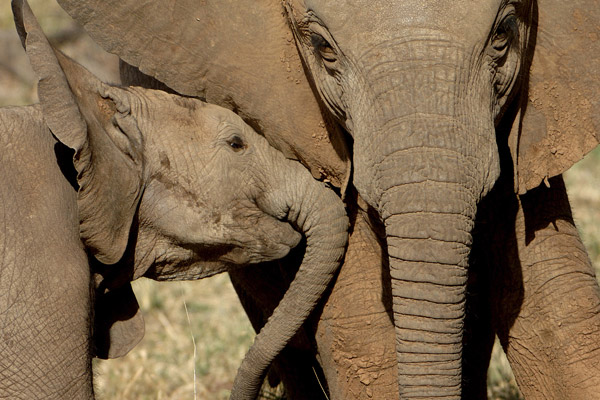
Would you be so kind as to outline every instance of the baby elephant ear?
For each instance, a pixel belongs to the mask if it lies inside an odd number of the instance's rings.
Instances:
[[[46,124],[58,140],[75,151],[73,161],[79,186],[78,199],[81,238],[92,254],[102,263],[114,264],[121,258],[127,246],[129,233],[142,191],[142,138],[135,119],[130,112],[134,96],[125,90],[105,85],[83,67],[51,47],[25,0],[13,0],[12,5],[17,29],[34,70],[39,80],[38,93]]]
[[[126,355],[143,338],[145,330],[144,321],[137,300],[130,284],[127,283],[121,287],[101,293],[97,293],[94,308],[94,356],[104,359],[116,358]]]
[[[595,147],[600,140],[600,8],[596,0],[538,0],[533,12],[532,38],[535,45],[529,79],[529,99],[526,109],[522,113],[521,129],[518,147],[517,167],[519,192],[523,193],[539,185],[542,181],[565,171]]]

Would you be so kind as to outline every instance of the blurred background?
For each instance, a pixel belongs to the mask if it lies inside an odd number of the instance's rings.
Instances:
[[[158,400],[195,399],[227,399],[237,368],[255,336],[226,274],[195,282],[156,282],[145,279],[137,280],[133,285],[146,322],[146,334],[141,343],[126,356],[120,359],[105,361],[95,361],[95,384],[98,399],[154,399]],[[117,58],[105,52],[88,37],[53,0],[28,0],[50,41],[83,65],[105,82],[119,83]],[[565,177],[576,222],[595,267],[600,267],[600,147],[566,173]],[[0,106],[32,104],[37,101],[34,76],[16,33],[9,1],[0,3]],[[488,375],[488,395],[491,400],[512,400],[521,399],[508,363],[499,346],[495,346],[492,362]],[[282,388],[264,388],[261,399],[284,400]]]

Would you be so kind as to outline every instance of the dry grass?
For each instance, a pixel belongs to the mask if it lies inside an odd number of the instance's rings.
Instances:
[[[42,27],[47,35],[52,35],[66,28],[72,27],[73,23],[69,16],[57,5],[55,1],[45,0],[27,0],[36,15]],[[0,3],[0,29],[13,29],[14,25],[10,1],[6,0]]]
[[[222,275],[197,282],[173,283],[159,283],[143,279],[133,284],[146,321],[146,335],[142,342],[129,354],[121,359],[95,362],[97,394],[99,399],[227,399],[237,367],[251,343],[254,333],[226,276]],[[565,175],[577,222],[594,264],[600,266],[600,150],[596,150]],[[506,359],[499,346],[495,346],[488,377],[488,392],[490,399],[515,400],[521,398]],[[28,73],[20,77],[5,69],[0,68],[0,105],[30,103],[34,97],[33,85],[24,81]],[[46,33],[53,34],[72,27],[72,22],[52,0],[29,0]],[[72,49],[72,53],[91,53],[93,59],[91,69],[96,73],[115,77],[115,65],[106,65],[111,61],[88,44]],[[0,30],[14,31],[9,1],[3,1],[0,5]],[[27,60],[7,59],[5,50],[1,59],[0,67],[21,62],[17,70],[26,70]],[[264,394],[264,399],[282,399],[282,388]]]
[[[120,398],[143,399],[194,399],[194,373],[196,380],[196,399],[227,399],[238,365],[252,340],[254,333],[226,276],[223,275],[202,281],[181,283],[177,282],[159,283],[143,279],[134,283],[134,288],[146,321],[146,333],[142,342],[126,357],[115,360],[97,362],[97,372],[96,387],[100,398],[109,399]]]
[[[100,399],[159,399],[163,400],[192,399],[227,399],[238,366],[255,336],[226,274],[195,282],[156,282],[144,279],[134,282],[134,288],[146,322],[146,333],[144,339],[130,354],[120,359],[96,362],[96,388]],[[264,399],[278,399],[278,388],[264,394]]]
[[[580,232],[589,254],[592,262],[596,269],[596,275],[599,276],[600,268],[600,148],[597,148],[573,167],[565,174],[565,178],[576,224]]]

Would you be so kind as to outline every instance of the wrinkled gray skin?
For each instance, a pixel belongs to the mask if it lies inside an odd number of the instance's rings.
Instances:
[[[378,1],[327,2],[316,0],[286,1],[288,15],[300,52],[323,103],[353,137],[353,183],[360,195],[379,215],[384,225],[391,277],[400,398],[461,398],[466,295],[468,268],[472,260],[473,234],[479,204],[495,185],[500,175],[499,125],[511,120],[522,99],[518,96],[524,81],[521,69],[528,67],[527,49],[531,46],[531,22],[537,10],[534,2],[486,0],[474,6],[468,1],[442,1],[425,4],[421,1],[384,2]],[[597,312],[598,292],[596,282],[586,273],[580,283],[588,287],[586,308]],[[339,13],[345,6],[363,10],[359,13]],[[589,267],[589,260],[582,256],[582,271]],[[566,254],[579,250],[575,245]],[[373,29],[365,29],[365,20]]]
[[[590,0],[484,1],[417,0],[285,1],[283,13],[280,1],[207,1],[181,0],[175,3],[116,0],[97,2],[58,0],[102,46],[146,74],[185,95],[199,96],[237,111],[289,157],[300,158],[316,177],[327,178],[344,191],[351,173],[343,164],[352,153],[352,176],[347,201],[356,213],[342,275],[352,267],[356,274],[341,284],[339,278],[318,322],[313,324],[318,353],[333,398],[394,398],[393,388],[399,387],[401,398],[485,398],[485,372],[493,335],[497,330],[521,385],[530,397],[587,398],[598,392],[600,295],[590,264],[574,226],[560,174],[599,142],[598,28],[600,19],[596,3]],[[386,379],[391,368],[386,355],[397,349],[398,386]],[[386,307],[393,307],[394,335],[386,337]],[[365,272],[375,269],[380,281],[362,287]],[[464,313],[469,273],[471,280],[471,315]],[[362,298],[349,289],[339,297],[334,296],[340,285],[344,289],[361,286]],[[339,125],[351,136],[340,143]],[[312,90],[324,116],[307,93]],[[391,283],[392,294],[386,303],[387,283]],[[482,363],[468,359],[481,353]],[[127,81],[135,81],[134,74],[124,74]],[[315,126],[328,128],[326,135]],[[368,302],[363,308],[349,306]]]
[[[396,329],[400,398],[461,398],[462,349],[467,271],[477,204],[492,188],[500,172],[495,126],[509,100],[520,69],[522,49],[526,46],[528,12],[517,15],[514,5],[499,7],[500,1],[488,0],[475,7],[457,7],[444,0],[431,7],[418,6],[414,1],[395,2],[393,6],[371,1],[363,4],[364,14],[359,17],[377,28],[365,36],[356,27],[360,22],[350,13],[340,17],[337,4],[309,0],[289,10],[297,42],[323,100],[354,138],[354,185],[366,202],[379,212],[385,227],[392,283],[394,325]]]
[[[268,366],[309,315],[335,273],[343,254],[347,238],[348,221],[341,200],[323,184],[316,182],[300,164],[286,159],[231,111],[197,100],[141,88],[119,88],[106,85],[70,59],[51,48],[26,3],[13,0],[16,25],[39,81],[40,105],[4,109],[0,112],[1,174],[5,188],[2,192],[0,258],[0,318],[3,338],[0,342],[0,398],[92,398],[91,355],[120,356],[137,343],[144,329],[128,282],[142,276],[163,280],[200,279],[239,266],[282,258],[298,244],[304,232],[307,245],[304,261],[279,306],[259,334],[241,366],[230,398],[254,400]],[[91,281],[87,253],[97,276]],[[105,339],[107,343],[90,343],[92,330],[96,340]],[[95,287],[96,298],[90,297],[90,286]]]

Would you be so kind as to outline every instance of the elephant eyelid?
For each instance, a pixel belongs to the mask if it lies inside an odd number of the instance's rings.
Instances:
[[[331,45],[320,35],[316,33],[311,33],[311,43],[314,49],[317,50],[320,56],[324,61],[331,62],[335,62],[337,59],[337,55],[335,51]]]
[[[311,13],[307,21],[306,20],[305,34],[316,54],[327,66],[332,66],[338,59],[338,52],[322,23],[318,19],[315,15]]]
[[[239,152],[247,148],[246,144],[241,137],[237,135],[232,136],[226,140],[227,145],[229,146],[231,150],[235,152]]]
[[[311,41],[311,43],[315,49],[317,49],[321,47],[331,47],[330,45],[320,34],[316,33],[311,33],[310,37]]]
[[[506,49],[511,41],[518,39],[519,33],[519,29],[517,17],[512,13],[503,18],[502,22],[498,25],[491,44],[494,49],[498,51],[502,51]]]

